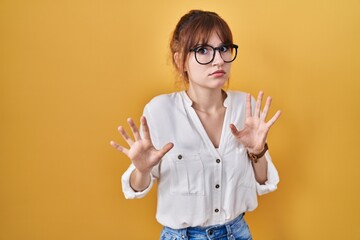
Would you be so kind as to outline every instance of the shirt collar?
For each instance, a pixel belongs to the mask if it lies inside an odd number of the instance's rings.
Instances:
[[[191,107],[193,102],[192,101],[188,95],[187,94],[185,90],[183,91],[180,92],[180,93],[185,103],[188,107]],[[226,97],[223,104],[224,104],[225,107],[228,107],[230,105],[231,101],[231,94],[229,94],[229,92],[222,90],[225,92],[226,96]]]

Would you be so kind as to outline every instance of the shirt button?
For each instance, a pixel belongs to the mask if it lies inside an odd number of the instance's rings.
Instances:
[[[216,184],[215,187],[216,188],[218,189],[220,186],[219,184]]]
[[[220,163],[220,159],[216,159],[216,163]]]
[[[182,159],[182,155],[178,155],[178,159],[181,160]]]
[[[209,230],[208,234],[209,232],[209,235],[211,235],[213,234],[213,230]]]
[[[217,213],[219,212],[219,209],[217,209],[213,210]]]

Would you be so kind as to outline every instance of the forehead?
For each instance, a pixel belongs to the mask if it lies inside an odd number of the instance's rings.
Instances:
[[[197,37],[193,39],[193,44],[191,45],[200,45],[198,44],[205,45],[216,46],[221,44],[224,43],[231,43],[231,39],[227,39],[229,38],[224,34],[224,32],[217,30],[219,29],[214,29],[210,31],[205,29],[202,31],[200,30],[197,35]]]
[[[213,32],[209,37],[206,42],[200,44],[204,44],[212,46],[218,46],[222,44],[223,44],[223,42],[220,38],[217,33]]]

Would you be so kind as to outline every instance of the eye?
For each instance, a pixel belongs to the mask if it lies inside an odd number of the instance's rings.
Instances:
[[[230,47],[226,45],[222,45],[224,46],[220,46],[219,49],[220,52],[226,52],[230,50]]]
[[[197,54],[200,54],[205,55],[209,53],[209,51],[208,47],[204,46],[199,46],[201,47],[197,47],[195,50]]]

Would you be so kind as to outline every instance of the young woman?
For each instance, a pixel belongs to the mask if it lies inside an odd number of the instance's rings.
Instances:
[[[174,65],[186,86],[186,90],[158,96],[153,99],[145,106],[144,113],[140,120],[141,124],[140,132],[132,119],[127,119],[133,134],[132,139],[120,125],[119,132],[130,147],[124,147],[112,141],[111,145],[129,157],[132,163],[122,178],[123,191],[127,199],[145,197],[156,179],[158,183],[157,221],[164,226],[160,239],[251,239],[250,231],[243,217],[245,212],[254,210],[257,206],[257,196],[275,190],[279,181],[279,177],[268,152],[267,137],[270,128],[280,116],[279,110],[267,123],[266,119],[272,98],[267,98],[263,111],[260,110],[264,92],[260,92],[255,103],[249,94],[237,91],[225,91],[230,76],[231,62],[235,60],[238,46],[233,43],[232,34],[226,22],[214,12],[192,10],[181,18],[175,29],[170,45]]]

